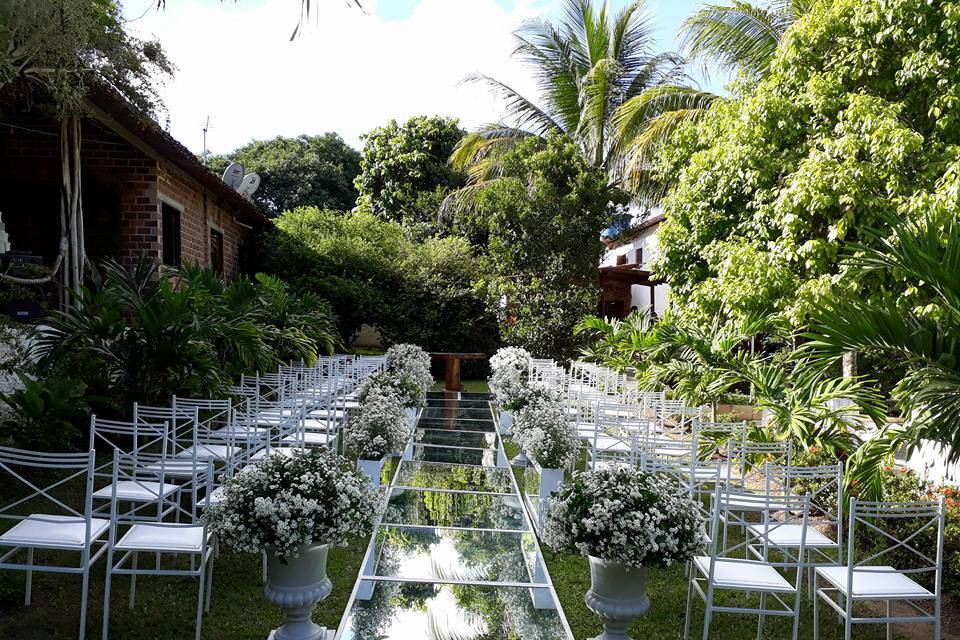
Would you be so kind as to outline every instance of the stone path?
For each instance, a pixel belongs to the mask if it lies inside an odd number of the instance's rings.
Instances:
[[[419,419],[414,437],[402,460],[389,468],[388,505],[370,543],[364,565],[335,638],[346,640],[508,640],[573,640],[546,571],[528,512],[523,506],[517,484],[506,460],[486,394],[432,393]]]

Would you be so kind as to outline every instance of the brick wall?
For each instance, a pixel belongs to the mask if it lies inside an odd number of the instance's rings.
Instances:
[[[92,119],[84,119],[81,145],[87,245],[93,259],[110,254],[128,266],[135,263],[142,252],[159,263],[162,251],[161,195],[181,207],[181,261],[209,264],[209,228],[214,227],[224,235],[224,275],[230,279],[239,272],[241,247],[250,230],[235,221],[232,212],[194,180],[164,160],[157,160],[102,124]],[[6,119],[15,121],[16,127],[0,128],[0,210],[15,249],[32,251],[49,264],[57,253],[60,233],[60,196],[61,172],[58,124],[36,113],[11,114]]]
[[[161,162],[159,173],[159,199],[168,201],[181,210],[181,257],[183,262],[197,262],[210,265],[210,228],[223,232],[224,242],[224,277],[234,278],[240,269],[240,249],[250,231],[235,221],[232,213],[217,200],[216,196],[207,191],[176,169]]]

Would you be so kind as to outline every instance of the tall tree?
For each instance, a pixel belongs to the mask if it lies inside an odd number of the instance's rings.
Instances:
[[[253,194],[253,200],[272,215],[302,207],[314,206],[322,209],[349,210],[354,206],[358,195],[353,183],[360,170],[361,158],[360,153],[348,145],[335,132],[317,136],[303,135],[292,138],[278,136],[271,140],[255,140],[229,153],[209,158],[207,164],[214,172],[221,173],[231,161],[240,162],[247,173],[256,171],[262,179],[260,188]]]
[[[387,125],[376,128],[364,136],[362,171],[354,183],[361,194],[357,205],[382,218],[407,223],[435,224],[440,203],[450,190],[463,185],[464,176],[449,166],[448,159],[464,133],[456,119],[439,116],[416,116],[401,124],[392,119]]]
[[[558,25],[544,20],[527,21],[515,33],[518,44],[513,54],[531,70],[540,90],[540,101],[527,98],[502,81],[482,74],[471,75],[467,80],[484,84],[505,99],[507,108],[506,120],[481,127],[462,140],[452,158],[455,166],[467,169],[474,188],[461,191],[459,202],[467,201],[480,186],[503,175],[502,158],[522,139],[534,137],[544,141],[550,134],[562,133],[575,142],[588,165],[607,172],[610,184],[618,184],[623,176],[631,141],[656,123],[665,112],[696,108],[713,96],[688,87],[683,58],[675,52],[655,53],[652,26],[645,12],[645,1],[635,0],[614,15],[606,5],[587,0],[565,0],[565,17]]]

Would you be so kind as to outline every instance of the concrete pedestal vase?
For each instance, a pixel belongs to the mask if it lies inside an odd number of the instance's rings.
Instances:
[[[297,557],[281,558],[273,553],[267,552],[268,581],[263,593],[269,601],[283,610],[286,622],[269,635],[268,640],[331,640],[335,632],[314,623],[311,618],[312,612],[318,602],[328,596],[333,586],[325,572],[329,545],[303,545]]]
[[[645,614],[651,605],[645,591],[646,569],[631,567],[618,562],[613,562],[590,556],[591,586],[584,598],[586,606],[601,619],[604,627],[603,633],[592,640],[630,640],[627,630],[633,620]]]

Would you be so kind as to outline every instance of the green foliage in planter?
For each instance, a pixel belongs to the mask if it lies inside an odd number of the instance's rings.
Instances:
[[[172,394],[217,397],[244,372],[275,370],[278,363],[302,359],[311,363],[318,353],[331,353],[337,341],[333,318],[326,304],[315,296],[295,296],[278,279],[260,275],[253,282],[243,278],[226,285],[208,269],[186,266],[173,278],[155,275],[155,265],[144,258],[132,271],[109,259],[92,272],[90,284],[78,295],[76,308],[55,314],[39,329],[36,347],[38,378],[47,384],[65,377],[83,382],[81,394],[98,414],[125,416],[132,402],[158,405],[169,401]]]

